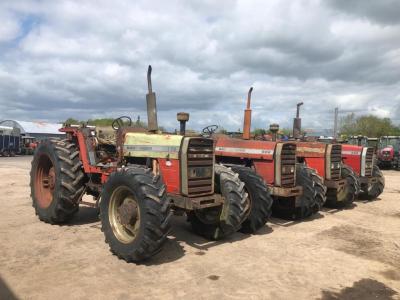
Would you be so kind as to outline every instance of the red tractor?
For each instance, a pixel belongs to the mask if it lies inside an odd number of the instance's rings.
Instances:
[[[361,191],[358,196],[362,198],[370,200],[375,199],[382,193],[385,185],[385,180],[383,175],[381,171],[378,166],[374,162],[374,151],[375,151],[373,147],[366,147],[354,145],[344,144],[342,146],[342,157],[344,164],[351,168],[355,173],[359,182]]]
[[[26,155],[32,155],[34,152],[38,144],[35,137],[29,136],[23,136],[21,137],[22,141],[21,150],[20,149],[21,154]]]
[[[250,132],[251,122],[251,111],[250,107],[252,88],[249,89],[247,101],[247,107],[244,114],[244,125],[242,138],[234,138],[218,134],[213,134],[217,128],[216,124],[203,129],[203,133],[213,136],[216,144],[216,161],[230,167],[239,174],[240,179],[245,183],[245,187],[250,199],[251,207],[250,213],[242,226],[242,232],[253,233],[265,224],[271,212],[271,208],[280,216],[294,218],[303,218],[308,217],[317,212],[324,204],[326,191],[321,179],[314,170],[302,165],[296,165],[296,143],[256,140],[251,140]]]
[[[378,159],[378,163],[379,167],[384,168],[391,168],[395,169],[400,170],[400,136],[382,136],[380,139],[379,148],[377,153]]]
[[[105,236],[105,240],[114,254],[127,261],[139,261],[150,257],[160,250],[166,238],[170,228],[171,209],[184,211],[196,232],[212,239],[219,239],[238,230],[248,210],[249,200],[239,176],[227,167],[215,164],[213,140],[202,137],[185,137],[184,124],[190,118],[187,113],[178,113],[178,120],[184,125],[180,135],[163,134],[158,129],[156,107],[156,97],[151,85],[151,67],[149,66],[147,77],[149,91],[147,95],[148,129],[133,127],[130,117],[121,117],[113,121],[112,127],[115,131],[115,141],[107,142],[98,137],[94,127],[67,125],[59,131],[66,132],[67,139],[63,140],[45,140],[38,145],[33,158],[31,172],[31,194],[34,208],[40,220],[51,224],[66,222],[77,212],[84,194],[93,195],[100,210],[101,226]]]
[[[298,102],[296,118],[294,118],[293,133],[294,138],[298,140],[297,145],[297,156],[298,162],[306,165],[311,168],[317,170],[318,174],[323,177],[324,183],[327,189],[327,195],[326,205],[333,207],[342,207],[349,206],[355,199],[359,191],[359,184],[356,175],[353,170],[346,165],[342,163],[342,144],[327,144],[319,142],[307,141],[304,140],[301,135],[301,119],[299,115],[300,106],[304,104]]]

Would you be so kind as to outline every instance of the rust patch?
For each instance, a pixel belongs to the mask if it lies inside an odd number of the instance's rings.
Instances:
[[[343,289],[339,292],[327,291],[322,291],[322,297],[319,299],[326,300],[336,300],[334,299],[347,300],[353,299],[374,300],[379,299],[384,300],[388,300],[395,299],[392,297],[398,293],[392,289],[384,284],[378,281],[371,279],[365,278],[367,279],[362,279],[354,283],[352,287],[347,287]]]

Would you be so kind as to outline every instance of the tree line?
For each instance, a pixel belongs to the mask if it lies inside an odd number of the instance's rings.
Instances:
[[[389,135],[400,135],[400,126],[395,125],[390,118],[381,118],[376,116],[370,115],[359,116],[357,117],[354,113],[350,113],[340,119],[339,127],[339,131],[340,135],[350,136],[359,135],[371,137],[378,137]]]

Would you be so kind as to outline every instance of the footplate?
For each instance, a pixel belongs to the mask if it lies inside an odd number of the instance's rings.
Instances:
[[[370,185],[375,183],[378,182],[378,178],[376,177],[359,177],[359,180],[360,184],[365,184]]]
[[[324,183],[327,188],[332,189],[340,189],[344,187],[346,183],[346,179],[341,179],[339,180],[325,180]]]
[[[199,197],[187,197],[176,195],[171,195],[170,197],[171,201],[173,204],[173,206],[186,210],[193,210],[200,209],[217,206],[222,205],[224,202],[225,198],[219,194],[212,194],[214,195]]]
[[[297,196],[302,194],[303,190],[302,186],[297,186],[295,187],[288,188],[286,187],[270,187],[271,194],[274,196],[287,197]]]

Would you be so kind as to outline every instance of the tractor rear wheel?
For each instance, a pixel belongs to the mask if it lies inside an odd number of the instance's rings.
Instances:
[[[79,152],[76,147],[75,144],[66,140],[62,141],[56,140],[44,140],[38,147],[32,161],[30,176],[31,195],[35,211],[41,221],[52,224],[65,222],[71,218],[79,209],[79,202],[84,192],[84,174],[81,168],[81,163],[79,157]]]
[[[268,220],[271,214],[272,210],[272,206],[273,200],[269,192],[268,188],[263,179],[263,178],[250,168],[246,167],[238,166],[231,166],[233,171],[239,174],[239,179],[244,182],[246,191],[249,196],[250,202],[250,210],[246,213],[247,217],[243,223],[240,231],[244,233],[254,233],[264,226]]]
[[[76,147],[75,144],[66,140],[62,141],[56,140],[44,140],[38,147],[32,161],[31,174],[31,180],[30,184],[31,188],[32,205],[35,209],[35,211],[41,221],[52,224],[67,222],[79,209],[79,202],[85,190],[84,185],[84,174],[81,168],[82,164],[79,158],[79,152]]]
[[[165,241],[170,230],[170,221],[171,215],[169,201],[166,194],[166,188],[159,176],[154,176],[151,170],[138,167],[129,167],[116,172],[112,173],[104,186],[100,204],[100,217],[102,226],[102,230],[105,236],[105,242],[109,244],[111,252],[120,258],[128,262],[136,262],[144,260],[154,255],[160,251]]]
[[[341,165],[341,178],[347,180],[343,188],[339,190],[337,189],[328,189],[327,193],[327,197],[326,206],[336,208],[342,208],[350,206],[354,201],[358,195],[360,190],[360,185],[356,175],[350,167],[346,165]]]
[[[224,198],[224,203],[220,206],[196,210],[188,212],[188,220],[191,224],[194,232],[211,240],[219,240],[239,230],[241,225],[245,219],[247,210],[249,209],[249,200],[244,188],[244,183],[239,178],[238,174],[234,173],[231,169],[222,165],[215,165],[215,192],[221,194]]]
[[[377,182],[373,183],[372,185],[368,186],[366,190],[364,190],[359,194],[359,198],[362,199],[371,200],[375,199],[382,193],[385,186],[385,179],[381,171],[378,166],[374,165],[373,167],[373,171],[372,176],[377,179]]]

